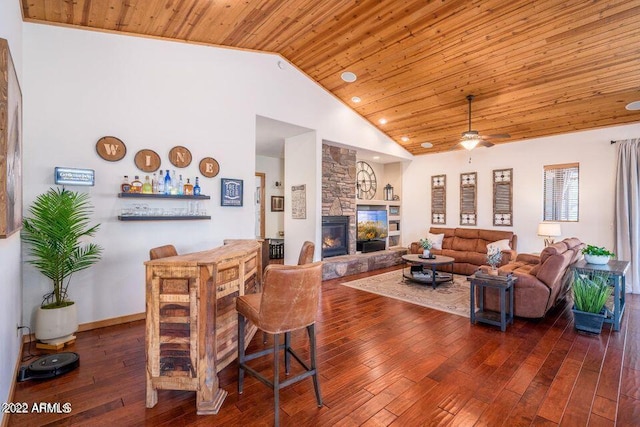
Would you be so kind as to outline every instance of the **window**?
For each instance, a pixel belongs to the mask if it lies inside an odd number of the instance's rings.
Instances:
[[[551,165],[544,166],[544,221],[578,221],[579,193],[579,163]]]

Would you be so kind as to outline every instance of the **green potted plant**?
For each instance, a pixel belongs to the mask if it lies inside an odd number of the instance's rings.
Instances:
[[[419,240],[419,244],[423,249],[423,257],[428,258],[432,255],[430,255],[430,250],[433,246],[433,242],[430,239],[426,238],[425,239],[421,239]]]
[[[574,314],[574,324],[576,329],[587,332],[594,333],[600,333],[606,316],[604,308],[607,301],[611,294],[613,289],[609,284],[609,273],[603,272],[579,273],[575,272],[572,285],[574,302],[574,306],[572,310]]]
[[[604,264],[608,263],[609,259],[615,257],[614,253],[609,251],[603,247],[600,247],[592,245],[588,245],[581,251],[585,257],[586,262],[590,264]]]
[[[28,245],[30,258],[26,262],[32,265],[52,282],[52,291],[46,294],[36,314],[35,329],[36,338],[44,342],[51,343],[65,342],[77,329],[77,315],[75,303],[69,300],[67,291],[72,274],[90,267],[100,259],[102,250],[98,244],[82,242],[88,237],[94,236],[100,225],[89,225],[92,209],[88,194],[51,188],[46,193],[39,195],[28,210],[30,216],[23,220],[22,238]]]

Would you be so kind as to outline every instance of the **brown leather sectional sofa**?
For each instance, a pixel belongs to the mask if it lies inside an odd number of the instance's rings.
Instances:
[[[505,265],[516,258],[517,252],[517,237],[513,232],[505,231],[482,229],[458,228],[447,228],[431,227],[429,232],[433,234],[444,234],[441,250],[435,249],[430,249],[433,254],[452,257],[455,259],[453,269],[454,273],[466,275],[471,275],[481,266],[487,264],[487,244],[506,239],[509,240],[509,245],[512,250],[504,250],[500,266]],[[418,242],[413,242],[410,248],[411,253],[422,253],[422,248]]]
[[[581,250],[586,246],[577,238],[568,238],[544,248],[539,256],[530,254],[519,254],[513,262],[499,268],[499,274],[513,273],[517,278],[514,288],[514,312],[515,316],[530,318],[540,318],[559,301],[564,298],[570,287],[572,276],[571,265],[582,257]],[[486,309],[499,311],[499,301],[497,292],[487,289],[484,295]]]

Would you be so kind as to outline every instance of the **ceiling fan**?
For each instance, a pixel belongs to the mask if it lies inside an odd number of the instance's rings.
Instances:
[[[465,98],[468,100],[469,106],[468,110],[469,112],[468,116],[469,130],[462,133],[462,136],[459,145],[470,151],[477,146],[492,147],[494,144],[487,139],[511,138],[509,134],[496,134],[484,136],[480,135],[478,131],[471,128],[471,104],[475,96],[470,94]]]

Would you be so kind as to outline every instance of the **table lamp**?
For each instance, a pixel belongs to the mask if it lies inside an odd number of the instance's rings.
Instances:
[[[553,237],[561,236],[561,227],[559,223],[553,223],[543,222],[539,224],[537,234],[540,236],[544,236],[545,247],[546,247],[554,243]]]

